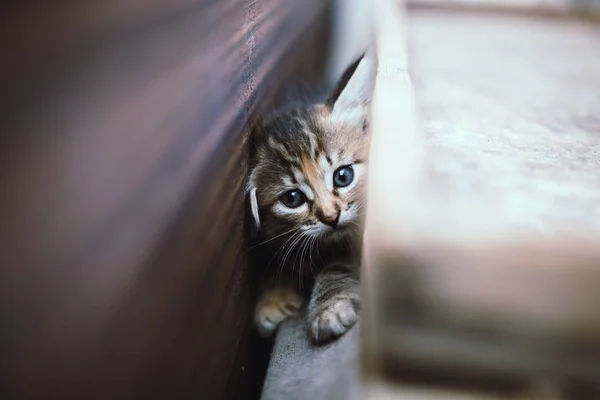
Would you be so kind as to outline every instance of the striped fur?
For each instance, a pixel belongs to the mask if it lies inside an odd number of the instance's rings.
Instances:
[[[348,99],[343,92],[335,102],[303,105],[278,113],[259,124],[252,136],[251,167],[247,187],[255,227],[258,231],[254,248],[264,276],[261,295],[255,313],[256,327],[265,336],[272,335],[283,320],[301,313],[303,304],[308,300],[307,314],[310,338],[317,343],[325,342],[341,335],[357,321],[359,304],[358,281],[363,211],[366,187],[366,175],[369,140],[366,130],[367,123],[366,106],[368,99]],[[306,201],[296,207],[289,207],[283,199],[288,191],[300,191]],[[349,184],[342,185],[333,176],[343,168],[348,178],[348,166],[354,174]],[[341,100],[352,107],[335,107]]]

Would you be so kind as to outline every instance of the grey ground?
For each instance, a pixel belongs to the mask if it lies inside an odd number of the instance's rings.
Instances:
[[[411,15],[409,33],[411,74],[414,80],[427,147],[437,171],[451,177],[457,190],[468,188],[490,193],[500,201],[508,223],[549,234],[557,230],[579,232],[587,230],[596,235],[600,230],[600,25],[577,21],[421,11]],[[297,321],[284,326],[277,338],[263,392],[263,399],[339,399],[358,398],[358,328],[338,342],[320,349],[313,348],[307,342],[302,324]]]
[[[288,323],[283,326],[278,335],[271,359],[262,399],[267,400],[287,399],[292,400],[311,399],[359,399],[358,372],[358,342],[359,326],[355,327],[338,341],[321,347],[315,347],[308,341],[303,321],[297,320]]]

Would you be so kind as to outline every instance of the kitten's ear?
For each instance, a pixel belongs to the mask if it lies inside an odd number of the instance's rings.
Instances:
[[[252,187],[249,192],[250,209],[254,224],[254,228],[253,231],[257,233],[260,227],[260,221],[258,205],[256,194],[256,187]]]
[[[362,110],[365,105],[368,104],[371,98],[374,86],[377,67],[376,55],[374,46],[371,46],[365,54],[351,65],[344,73],[337,84],[332,96],[327,103],[332,110],[332,115],[342,117],[358,110]]]
[[[336,84],[333,92],[326,103],[332,110],[339,97],[347,85],[350,79],[356,70],[359,64],[362,60],[365,55],[364,53],[347,68],[339,79]]]

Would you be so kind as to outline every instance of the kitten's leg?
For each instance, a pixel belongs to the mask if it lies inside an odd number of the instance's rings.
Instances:
[[[289,318],[299,315],[304,302],[302,296],[291,286],[282,286],[268,289],[264,291],[257,304],[255,311],[255,324],[258,330],[263,337],[267,337],[272,336],[282,322]]]
[[[336,338],[342,335],[352,327],[358,320],[358,314],[360,306],[359,268],[350,264],[335,263],[323,270],[317,277],[308,308],[308,329],[310,338],[316,343],[320,344]]]

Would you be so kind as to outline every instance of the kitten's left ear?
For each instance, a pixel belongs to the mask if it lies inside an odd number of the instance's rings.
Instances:
[[[362,57],[351,65],[341,77],[332,96],[327,103],[332,110],[332,117],[336,118],[344,119],[357,114],[364,118],[365,109],[371,98],[375,82],[377,66],[376,53],[373,44]]]
[[[252,216],[254,221],[254,231],[257,233],[260,227],[260,221],[258,205],[256,194],[256,187],[250,188],[249,195],[250,207]]]

